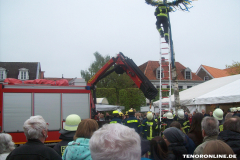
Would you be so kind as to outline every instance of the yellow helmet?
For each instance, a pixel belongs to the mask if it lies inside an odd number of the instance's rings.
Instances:
[[[114,114],[119,114],[118,110],[114,110],[113,113]]]
[[[123,113],[121,112],[120,111],[119,116],[123,116]]]

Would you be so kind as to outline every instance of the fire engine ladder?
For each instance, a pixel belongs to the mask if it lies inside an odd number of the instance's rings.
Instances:
[[[160,57],[159,61],[160,67],[160,75],[159,82],[160,80],[159,100],[159,104],[160,120],[161,122],[161,114],[162,106],[168,106],[170,111],[171,107],[171,87],[172,89],[171,80],[171,59],[170,44],[166,43],[164,37],[162,38],[160,35]],[[169,102],[162,102],[162,98],[169,98]],[[169,89],[164,89],[163,86],[169,86]],[[165,91],[165,94],[164,95],[167,95],[166,92],[168,92],[168,95],[169,96],[163,96],[163,94]],[[164,68],[166,69],[168,66],[168,70],[161,70]],[[168,60],[167,58],[168,56]]]

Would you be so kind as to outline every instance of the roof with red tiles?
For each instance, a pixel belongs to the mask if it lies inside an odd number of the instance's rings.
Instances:
[[[229,74],[226,70],[218,69],[213,67],[205,66],[207,65],[202,65],[200,66],[204,67],[205,70],[215,78],[226,77],[224,76],[229,76]]]
[[[139,66],[139,68],[149,80],[159,80],[156,77],[156,71],[159,66],[159,61],[149,61]],[[204,81],[201,78],[194,73],[192,71],[192,79],[185,79],[184,72],[184,70],[187,68],[180,63],[179,62],[175,62],[177,74],[178,75],[177,79],[179,80],[192,81]],[[164,77],[168,77],[169,75],[169,73],[165,71],[169,71],[169,67],[168,66],[169,62],[165,62],[167,61],[163,62],[162,63],[162,67],[164,71]]]

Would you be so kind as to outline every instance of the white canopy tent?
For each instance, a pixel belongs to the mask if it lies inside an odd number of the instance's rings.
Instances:
[[[107,98],[97,98],[96,111],[109,111],[118,110],[122,110],[126,108],[123,106],[109,105]]]
[[[180,103],[182,106],[186,106],[188,107],[190,111],[197,106],[201,106],[201,109],[205,109],[204,105],[209,104],[216,104],[225,103],[240,102],[240,74],[236,75],[219,78],[217,78],[210,80],[198,85],[183,91],[179,93],[180,97]],[[161,100],[163,101],[161,102],[169,102],[169,98],[165,98]],[[159,106],[159,101],[153,102],[154,107],[155,106]],[[171,98],[172,103],[174,106],[174,94]]]

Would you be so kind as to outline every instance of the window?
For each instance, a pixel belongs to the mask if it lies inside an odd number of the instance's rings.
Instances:
[[[187,86],[187,88],[191,88],[193,86]]]
[[[178,86],[179,89],[183,89],[183,86]]]
[[[156,73],[157,77],[155,78],[160,79],[160,68],[157,68],[156,72],[158,73]],[[164,78],[163,68],[161,68],[161,78]]]
[[[170,88],[170,86],[167,86],[167,88]]]
[[[6,69],[5,68],[1,68],[0,66],[0,80],[2,80],[6,79]]]
[[[188,68],[186,68],[185,71],[185,79],[192,79],[192,77],[191,70]]]
[[[209,76],[205,76],[204,79],[204,81],[208,81],[209,80]]]
[[[155,86],[158,88],[160,88],[160,86]]]
[[[188,71],[186,71],[186,79],[191,79],[190,72]]]
[[[24,68],[20,68],[22,69],[19,69],[19,72],[18,79],[23,80],[28,80],[29,78],[28,69]]]

